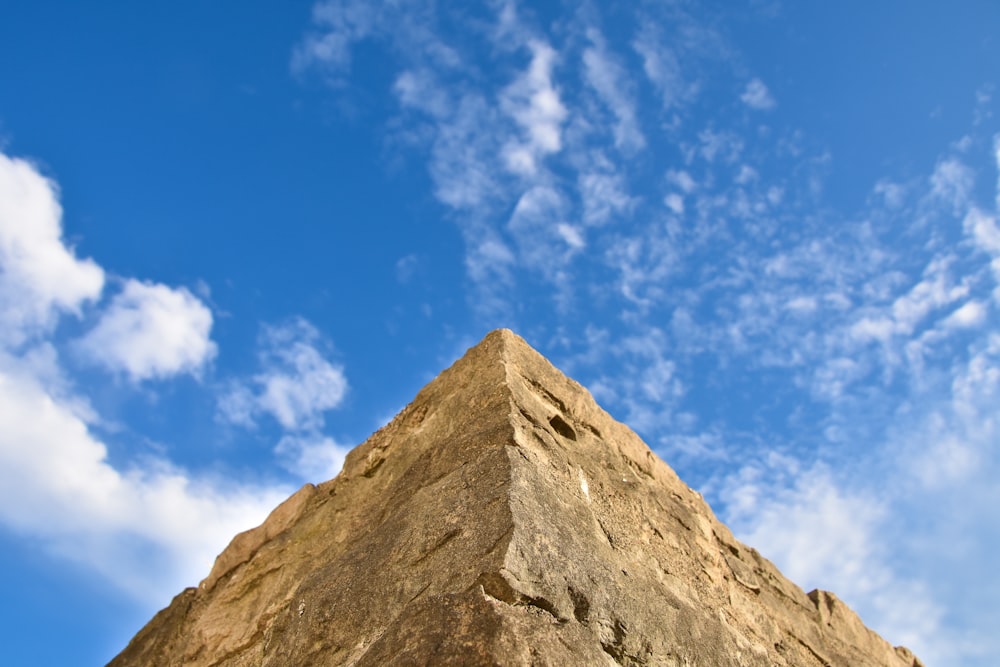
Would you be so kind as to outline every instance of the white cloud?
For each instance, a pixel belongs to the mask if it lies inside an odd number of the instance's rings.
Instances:
[[[963,220],[963,227],[966,234],[977,248],[991,257],[991,267],[996,285],[993,292],[994,301],[1000,303],[1000,231],[995,218],[975,207],[971,207]]]
[[[32,334],[45,331],[52,327],[59,313],[65,312],[78,313],[82,305],[99,297],[104,285],[104,271],[90,259],[78,259],[62,239],[62,213],[56,184],[42,176],[30,162],[0,154],[0,311],[4,324],[0,329],[0,344],[19,344]]]
[[[586,80],[613,114],[616,120],[614,130],[615,146],[628,153],[632,153],[643,148],[646,142],[638,122],[635,102],[628,73],[608,50],[604,39],[597,30],[591,29],[586,32],[593,46],[584,50],[583,58]]]
[[[599,155],[592,161],[603,170],[582,172],[578,178],[578,188],[583,205],[583,222],[589,226],[598,226],[612,221],[613,217],[627,215],[637,205],[637,200],[628,194],[623,174],[615,170],[611,162]]]
[[[742,164],[734,180],[738,185],[748,185],[758,180],[759,178],[759,174],[756,169],[748,165]]]
[[[417,255],[412,253],[402,257],[396,261],[395,268],[397,281],[401,284],[405,285],[411,282],[420,269],[422,262],[421,258]]]
[[[970,168],[955,158],[948,158],[939,162],[930,178],[931,188],[931,194],[943,201],[951,204],[956,213],[967,206],[974,183],[974,174]]]
[[[935,435],[922,451],[915,452],[911,464],[917,478],[925,488],[937,490],[950,487],[967,480],[979,465],[983,464],[982,453],[975,443],[970,443],[952,431],[949,425],[943,423],[940,415],[934,414],[928,420],[928,426]]]
[[[273,449],[279,464],[302,481],[317,482],[326,481],[339,473],[348,449],[321,432],[325,424],[324,413],[341,405],[349,386],[341,366],[331,363],[320,350],[325,344],[316,328],[303,319],[299,318],[280,326],[265,326],[260,336],[258,353],[262,370],[248,382],[232,384],[227,392],[220,396],[218,404],[219,415],[226,420],[243,427],[254,428],[262,415],[270,415],[285,431]]]
[[[997,225],[995,218],[978,209],[972,207],[964,220],[964,225],[966,232],[971,234],[979,248],[992,255],[1000,255],[1000,229]]]
[[[517,243],[518,260],[522,265],[538,272],[548,280],[558,283],[565,278],[564,270],[576,251],[582,248],[582,239],[577,230],[564,222],[565,200],[556,189],[545,186],[534,186],[520,197],[508,222],[507,228]]]
[[[312,15],[314,30],[305,36],[293,51],[291,64],[293,72],[300,73],[312,66],[323,66],[336,73],[347,71],[351,62],[351,50],[354,44],[372,33],[378,24],[378,13],[375,4],[356,0],[329,0],[314,5]]]
[[[928,265],[923,279],[906,294],[897,299],[892,305],[892,315],[903,333],[911,333],[919,322],[938,309],[965,297],[969,291],[968,284],[952,285],[948,271],[949,259],[935,259]]]
[[[676,193],[671,193],[665,196],[664,201],[665,206],[675,213],[677,215],[682,215],[685,209],[684,200],[682,196]]]
[[[927,645],[927,638],[942,634],[943,611],[923,583],[896,576],[886,548],[886,523],[891,510],[870,493],[850,490],[836,481],[826,467],[803,468],[798,461],[772,453],[762,465],[749,465],[728,479],[720,493],[726,504],[726,521],[741,540],[753,545],[788,577],[806,590],[817,588],[833,591],[861,614],[863,620],[894,644],[907,644],[928,661],[935,656]]]
[[[647,309],[666,298],[669,293],[669,279],[681,270],[682,252],[676,237],[676,230],[667,225],[652,225],[641,234],[627,233],[619,234],[613,239],[605,252],[605,261],[618,272],[620,293],[626,300],[642,309]]]
[[[944,322],[945,327],[950,329],[963,328],[972,328],[977,327],[983,323],[987,317],[988,311],[987,307],[983,302],[972,300],[967,302],[948,315]]]
[[[564,223],[557,224],[557,232],[570,247],[574,249],[582,249],[587,245],[580,229],[571,225]]]
[[[925,270],[923,278],[906,293],[895,299],[889,308],[873,308],[873,314],[865,315],[850,327],[850,336],[856,341],[862,343],[873,340],[886,343],[895,336],[910,336],[917,330],[918,326],[937,311],[966,297],[969,292],[969,286],[965,284],[954,285],[949,274],[949,265],[952,261],[950,257],[934,258]]]
[[[857,341],[863,343],[872,340],[883,342],[887,342],[897,331],[897,324],[888,318],[883,316],[877,317],[864,317],[851,326],[850,331],[851,337]]]
[[[882,179],[877,182],[873,189],[874,193],[882,197],[885,203],[889,208],[896,209],[903,205],[906,193],[906,188],[900,184],[894,183],[886,179]]]
[[[209,339],[213,320],[211,311],[185,288],[174,289],[166,286],[129,279],[103,312],[97,324],[78,343],[78,349],[94,362],[114,372],[125,372],[133,382],[156,378],[160,379],[183,373],[197,374],[203,366],[214,358],[218,347]]]
[[[704,78],[706,62],[716,59],[728,60],[732,54],[721,35],[684,11],[680,5],[655,4],[649,4],[637,13],[638,32],[631,45],[641,59],[643,71],[660,98],[663,110],[676,112],[666,120],[666,127],[677,128],[684,122],[681,113],[698,95],[702,89],[712,84]],[[665,10],[658,14],[657,9]]]
[[[433,29],[436,13],[418,3],[373,3],[362,0],[323,0],[314,5],[309,29],[293,50],[291,60],[292,72],[299,75],[313,68],[324,76],[327,82],[335,86],[342,86],[351,66],[354,49],[358,43],[367,40],[387,40],[402,53],[406,54],[408,61],[420,67],[427,65],[437,67],[454,68],[462,63],[453,49],[436,35]]]
[[[515,120],[525,136],[522,140],[509,140],[503,148],[508,169],[516,173],[531,175],[537,171],[537,160],[547,154],[558,152],[562,148],[561,126],[568,113],[552,83],[552,68],[557,54],[549,45],[538,41],[528,43],[533,56],[528,71],[501,93],[500,103],[505,112]]]
[[[679,170],[669,170],[666,175],[667,181],[680,189],[684,194],[689,194],[695,190],[697,184],[687,171]]]
[[[0,367],[0,520],[15,531],[41,540],[53,553],[85,564],[128,592],[151,603],[162,604],[183,585],[192,585],[208,573],[213,559],[235,533],[256,525],[289,492],[285,488],[241,485],[208,478],[197,478],[160,459],[146,460],[142,466],[119,470],[109,464],[106,447],[91,431],[77,399],[53,393],[19,363],[4,356]]]
[[[819,361],[818,367],[814,369],[811,389],[814,396],[833,401],[840,399],[851,385],[863,377],[867,370],[865,365],[854,359],[842,357]]]
[[[773,206],[778,206],[783,200],[785,193],[783,188],[778,186],[772,186],[768,188],[766,195],[767,201]]]
[[[162,606],[181,586],[192,585],[208,573],[213,560],[233,534],[257,524],[290,491],[284,487],[240,484],[190,473],[159,457],[148,457],[116,467],[108,460],[108,448],[94,430],[101,420],[62,369],[57,346],[51,339],[60,315],[78,313],[85,303],[98,300],[104,286],[104,271],[91,260],[79,260],[63,240],[57,185],[41,176],[30,163],[0,154],[0,318],[4,323],[0,344],[0,524],[37,542],[54,555],[81,563],[145,602]],[[214,355],[215,347],[208,338],[212,314],[189,292],[127,279],[123,290],[99,316],[98,324],[80,344],[97,361],[136,379],[194,371]]]
[[[920,572],[928,590],[943,604],[949,605],[950,633],[956,636],[936,646],[944,655],[941,664],[961,664],[980,647],[989,644],[998,615],[989,610],[954,602],[979,596],[983,600],[995,597],[1000,589],[989,574],[993,554],[1000,541],[1000,526],[995,511],[1000,498],[995,481],[1000,470],[1000,453],[996,450],[1000,429],[995,407],[1000,396],[1000,335],[993,332],[972,344],[969,359],[949,369],[950,384],[939,385],[911,399],[915,403],[892,420],[889,440],[881,449],[885,461],[895,462],[894,470],[872,475],[872,484],[880,488],[890,478],[896,527],[893,542],[899,561],[908,563]]]
[[[504,241],[492,230],[482,230],[480,234],[470,233],[467,243],[471,246],[467,249],[465,260],[467,272],[474,281],[482,285],[498,283],[502,285],[510,284],[512,280],[511,268],[516,264],[515,255]]]
[[[437,124],[432,147],[429,168],[435,184],[435,195],[440,201],[453,208],[471,210],[489,206],[501,191],[496,174],[496,156],[502,152],[503,137],[483,131],[483,127],[492,127],[501,122],[495,109],[478,93],[468,92],[461,97],[451,115]]]
[[[973,127],[984,125],[993,118],[993,111],[992,107],[993,95],[996,85],[991,82],[983,85],[975,92],[975,97],[976,103],[973,112]]]
[[[659,439],[657,450],[666,450],[671,457],[662,457],[666,460],[677,460],[682,457],[692,460],[730,460],[729,443],[725,442],[722,435],[716,432],[699,433],[692,435],[670,432]]]
[[[844,583],[855,593],[866,593],[871,587],[871,562],[879,526],[885,515],[885,508],[873,499],[847,494],[835,485],[827,471],[820,469],[802,471],[796,462],[772,457],[772,462],[778,469],[747,467],[731,478],[721,494],[726,504],[731,525],[744,541],[757,547],[765,555],[778,563],[784,574],[805,588],[820,587],[845,594]],[[789,486],[773,485],[784,476],[788,476]]]
[[[496,93],[484,90],[474,81],[480,77],[465,58],[441,36],[436,24],[439,14],[418,3],[371,3],[360,0],[325,0],[315,4],[310,29],[294,50],[292,61],[294,71],[316,67],[335,88],[342,85],[350,67],[352,53],[358,42],[369,39],[391,52],[405,55],[391,88],[403,109],[427,115],[414,125],[394,118],[395,140],[430,146],[428,168],[434,184],[435,197],[452,209],[466,211],[492,206],[503,192],[497,156],[502,154],[507,143],[506,159],[508,166],[529,173],[539,156],[533,150],[551,151],[558,134],[559,115],[564,112],[553,87],[547,85],[555,51],[540,42],[531,46],[536,57],[527,74],[507,91],[516,102],[517,119],[524,123],[529,142],[519,146],[501,128],[508,124],[494,102]],[[502,20],[516,21],[516,15],[511,8],[498,8]],[[469,30],[481,30],[486,26],[478,25]]]
[[[397,78],[393,86],[393,90],[403,106],[417,109],[435,118],[444,118],[449,114],[450,102],[447,92],[440,85],[432,72],[425,68],[403,71]]]
[[[800,297],[795,297],[788,301],[786,305],[787,309],[795,313],[802,314],[810,314],[815,312],[818,307],[817,299],[812,296],[798,296]]]
[[[714,162],[718,156],[726,162],[732,163],[739,159],[744,149],[744,142],[738,135],[729,131],[718,131],[711,129],[705,129],[697,135],[701,144],[699,152],[703,158],[709,162]]]
[[[279,442],[275,449],[279,462],[288,470],[302,479],[315,483],[326,481],[333,478],[341,471],[346,456],[351,448],[340,445],[331,438],[314,432],[302,435],[285,435]]]
[[[673,49],[665,46],[652,27],[647,24],[640,31],[639,37],[633,42],[633,47],[643,60],[643,67],[645,74],[659,92],[663,108],[668,109],[677,106],[692,96],[697,87],[686,83],[677,55]]]
[[[260,415],[267,414],[274,418],[284,429],[292,431],[313,430],[323,425],[323,413],[340,405],[349,387],[342,366],[331,363],[317,347],[323,344],[319,332],[308,322],[300,318],[281,326],[265,326],[261,336],[260,360],[263,370],[252,378],[252,382],[234,385],[219,401],[220,415],[231,422],[245,426],[253,426]]]
[[[665,331],[652,327],[642,335],[629,336],[622,339],[612,349],[613,365],[620,371],[612,375],[607,373],[589,386],[598,401],[613,406],[621,406],[625,411],[625,422],[641,434],[652,435],[675,420],[674,409],[678,401],[685,394],[685,387],[677,372],[677,365],[669,354],[670,350]],[[594,338],[595,344],[602,345],[601,339]]]
[[[998,173],[996,185],[995,200],[995,204],[997,212],[1000,213],[1000,133],[994,136],[993,146],[994,154],[994,165]]]
[[[768,110],[774,108],[776,104],[767,87],[759,78],[755,78],[748,82],[746,87],[740,98],[742,102],[751,108],[758,110]]]

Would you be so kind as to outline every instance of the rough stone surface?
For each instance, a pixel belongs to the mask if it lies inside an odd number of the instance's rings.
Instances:
[[[318,486],[307,485],[275,510],[262,526],[237,536],[199,587],[185,590],[139,632],[111,666],[243,666],[431,664],[495,665],[914,666],[922,664],[906,648],[893,648],[832,593],[801,591],[755,550],[738,542],[704,502],[628,428],[605,413],[584,388],[563,375],[515,334],[502,330],[493,332],[429,385],[390,423],[350,453],[340,476]]]

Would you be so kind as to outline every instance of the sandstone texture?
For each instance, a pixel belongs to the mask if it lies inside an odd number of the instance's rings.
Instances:
[[[906,648],[892,648],[831,592],[804,593],[755,550],[738,542],[704,502],[628,428],[605,413],[584,388],[566,377],[510,330],[494,331],[430,384],[391,422],[350,453],[340,476],[317,486],[307,485],[278,507],[261,526],[236,537],[199,587],[185,590],[147,624],[110,666],[288,667],[294,665],[598,665],[911,667],[922,664]]]

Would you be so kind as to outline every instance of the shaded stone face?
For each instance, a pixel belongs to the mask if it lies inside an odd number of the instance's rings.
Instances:
[[[698,494],[686,486],[633,432],[603,411],[584,388],[563,375],[515,334],[504,330],[493,332],[428,386],[389,424],[351,452],[339,477],[318,486],[307,485],[275,510],[262,526],[235,537],[198,588],[185,590],[143,628],[111,665],[245,666],[431,664],[516,665],[915,666],[921,664],[906,648],[892,648],[831,593],[801,591],[756,551],[737,541]]]

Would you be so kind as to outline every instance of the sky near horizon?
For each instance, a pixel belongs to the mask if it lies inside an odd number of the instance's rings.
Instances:
[[[255,525],[296,487],[336,475],[346,452],[391,418],[426,383],[493,327],[513,328],[637,432],[685,481],[704,494],[722,520],[802,587],[831,589],[892,643],[909,645],[929,665],[991,665],[999,653],[1000,445],[1000,4],[990,1],[805,3],[774,0],[639,2],[285,2],[62,3],[39,0],[0,9],[0,554],[4,593],[0,614],[6,658],[16,665],[104,664],[182,587],[196,585],[234,533]]]

